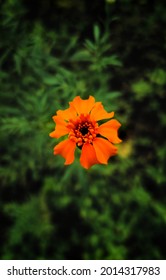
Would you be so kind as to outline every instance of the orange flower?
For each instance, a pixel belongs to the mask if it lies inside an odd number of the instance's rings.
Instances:
[[[118,136],[117,132],[121,124],[116,120],[111,118],[114,116],[114,112],[109,113],[105,110],[100,102],[95,102],[94,97],[90,96],[87,100],[83,100],[77,95],[72,102],[69,102],[69,108],[65,110],[58,110],[56,115],[52,117],[56,125],[55,130],[48,135],[54,138],[58,138],[65,135],[69,135],[67,139],[61,142],[54,147],[54,155],[58,154],[65,158],[65,166],[73,163],[74,159],[74,155],[76,147],[79,147],[81,150],[80,162],[83,167],[87,169],[96,164],[107,164],[109,158],[117,153],[117,148],[111,143],[120,143],[121,141]],[[106,122],[100,125],[99,126],[98,121],[107,119],[111,119]]]

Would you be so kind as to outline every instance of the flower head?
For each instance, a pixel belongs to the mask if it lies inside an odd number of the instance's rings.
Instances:
[[[87,169],[96,164],[107,164],[109,158],[117,153],[117,148],[112,144],[120,143],[121,141],[118,136],[118,130],[121,125],[116,119],[110,119],[114,117],[114,112],[108,113],[103,107],[102,102],[95,102],[95,98],[91,96],[86,100],[81,99],[79,96],[76,96],[72,102],[69,102],[69,108],[65,110],[58,110],[55,116],[53,116],[53,119],[56,124],[55,130],[49,134],[54,138],[60,138],[61,136],[68,135],[67,139],[61,142],[54,147],[54,155],[60,155],[65,158],[65,165],[73,164],[74,159],[74,155],[76,147],[80,148],[81,150],[80,162],[83,167]],[[97,122],[101,120],[108,120],[101,125]]]

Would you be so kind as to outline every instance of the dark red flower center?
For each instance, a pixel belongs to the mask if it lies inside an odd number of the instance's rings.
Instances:
[[[83,125],[80,129],[81,134],[84,136],[89,132],[89,131],[88,127],[84,126]]]
[[[85,115],[81,114],[76,120],[70,120],[67,126],[70,130],[69,134],[69,138],[77,143],[77,146],[81,146],[85,143],[92,143],[94,138],[96,137],[98,128],[98,125],[96,121],[91,120],[89,115]]]

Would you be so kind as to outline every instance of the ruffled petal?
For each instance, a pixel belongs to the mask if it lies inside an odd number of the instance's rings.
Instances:
[[[90,96],[89,97],[87,100],[83,100],[80,96],[76,96],[72,102],[69,102],[70,106],[74,108],[75,108],[76,112],[80,115],[81,114],[85,114],[83,115],[89,114],[89,113],[92,109],[95,103],[95,101],[94,97]]]
[[[109,142],[109,141],[102,138],[97,138],[93,141],[93,145],[95,150],[96,156],[98,161],[103,164],[107,164],[108,159],[112,156],[114,156],[117,152],[117,148]]]
[[[59,116],[53,116],[53,119],[56,124],[56,127],[54,131],[49,134],[49,136],[54,138],[58,138],[65,135],[69,133],[70,130],[66,126],[67,123]]]
[[[101,103],[102,102],[96,102],[92,110],[90,116],[91,114],[91,119],[95,120],[96,121],[104,119],[108,119],[113,117],[114,116],[114,112],[109,113],[106,111]]]
[[[57,115],[61,117],[62,119],[67,120],[67,121],[71,119],[75,119],[75,118],[77,115],[77,113],[74,107],[70,107],[67,109],[63,110],[59,110],[57,111]]]
[[[54,155],[60,154],[58,155],[61,155],[64,159],[65,157],[65,165],[69,165],[69,164],[73,163],[74,159],[74,154],[76,146],[76,143],[73,141],[69,139],[67,139],[63,141],[58,144],[54,147]]]
[[[107,122],[103,124],[98,127],[98,133],[103,136],[107,138],[110,142],[115,143],[119,143],[123,141],[118,137],[118,130],[121,125],[117,120],[113,119],[109,121],[107,121]]]
[[[91,144],[87,143],[83,145],[81,154],[80,161],[81,164],[84,168],[89,169],[92,165],[101,163],[97,160],[96,154],[94,148]]]

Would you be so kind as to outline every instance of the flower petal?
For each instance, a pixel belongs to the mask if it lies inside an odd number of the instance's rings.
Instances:
[[[80,161],[81,164],[84,168],[89,169],[92,165],[100,163],[97,159],[96,154],[94,148],[91,144],[87,143],[83,145],[81,154]]]
[[[107,121],[107,122],[103,124],[98,127],[98,133],[103,136],[107,138],[110,142],[115,143],[119,143],[123,141],[118,137],[118,129],[121,125],[117,120],[113,119],[109,121]]]
[[[92,109],[95,103],[95,101],[94,97],[90,96],[89,97],[88,99],[84,100],[79,96],[76,96],[73,100],[72,102],[69,102],[70,106],[75,108],[76,112],[80,115],[81,114],[85,114],[83,115],[89,114],[89,113]]]
[[[102,138],[97,138],[93,141],[93,145],[95,150],[96,156],[98,161],[103,164],[107,164],[107,162],[109,158],[109,157],[114,156],[117,152],[117,148],[109,142],[109,141]]]
[[[54,147],[54,155],[60,154],[61,156],[65,158],[66,162],[65,160],[65,165],[67,165],[71,164],[74,160],[74,154],[76,146],[76,143],[73,141],[69,139],[67,139],[63,141],[58,144]]]
[[[109,113],[107,112],[106,111],[101,103],[102,102],[96,102],[92,110],[90,116],[91,114],[91,119],[93,119],[97,121],[99,120],[112,118],[114,116],[114,112]]]
[[[67,123],[59,116],[53,116],[53,119],[56,124],[56,127],[54,131],[49,134],[51,136],[49,137],[58,138],[65,135],[69,133],[70,130],[66,126]]]
[[[74,107],[70,107],[67,109],[63,110],[59,110],[57,111],[57,115],[61,117],[61,118],[65,120],[74,119],[77,115],[77,113]]]

